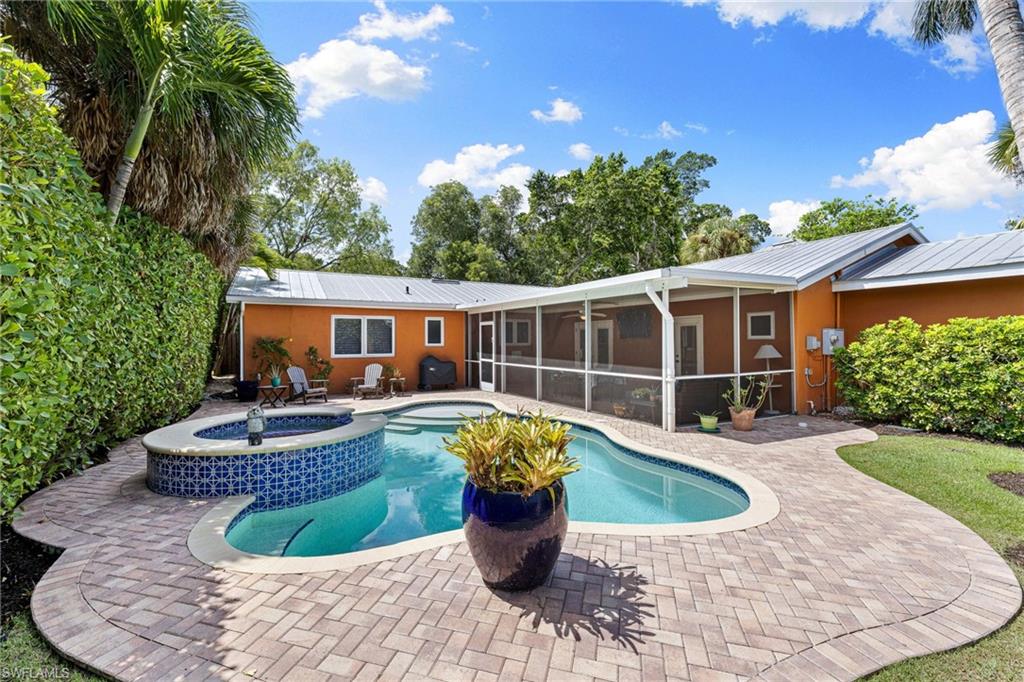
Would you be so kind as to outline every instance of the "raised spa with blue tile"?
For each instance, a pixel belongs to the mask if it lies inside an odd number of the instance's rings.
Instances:
[[[148,433],[142,442],[147,452],[147,486],[159,494],[192,498],[210,498],[253,494],[252,510],[275,510],[313,503],[350,492],[381,476],[385,454],[384,429],[387,419],[381,415],[353,416],[350,408],[332,406],[304,407],[279,409],[268,417],[263,444],[255,446],[248,445],[245,412],[183,422]]]

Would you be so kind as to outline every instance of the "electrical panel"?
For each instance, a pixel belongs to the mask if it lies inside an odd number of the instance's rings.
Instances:
[[[844,329],[838,328],[824,328],[822,331],[822,353],[825,355],[833,355],[836,348],[845,348],[845,342]]]
[[[808,335],[810,336],[806,336],[806,345],[805,347],[808,352],[812,352],[820,348],[821,345],[817,337],[812,335]]]

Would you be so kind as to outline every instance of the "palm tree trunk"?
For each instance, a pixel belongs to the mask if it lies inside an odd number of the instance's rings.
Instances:
[[[1019,156],[1024,161],[1024,25],[1018,0],[977,0],[979,12],[993,57],[1003,98],[1016,138],[1016,143]]]
[[[154,108],[152,104],[146,104],[139,111],[131,134],[125,146],[124,154],[120,163],[108,200],[107,207],[111,214],[110,223],[115,223],[118,217],[136,160],[139,154],[151,120]]]

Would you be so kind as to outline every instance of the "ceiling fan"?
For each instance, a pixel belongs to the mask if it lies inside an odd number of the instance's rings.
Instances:
[[[616,307],[616,303],[603,303],[601,304],[591,305],[591,319],[599,319],[607,317],[606,313],[600,312],[599,308],[607,309],[608,308]],[[580,305],[575,313],[569,313],[562,316],[562,319],[578,319],[581,321],[585,321],[585,313],[584,306]]]

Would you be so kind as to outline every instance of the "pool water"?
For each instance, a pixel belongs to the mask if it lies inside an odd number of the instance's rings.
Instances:
[[[384,546],[461,527],[461,491],[466,478],[461,460],[444,451],[442,438],[453,433],[455,426],[423,426],[419,433],[386,433],[383,475],[354,491],[312,504],[278,510],[250,513],[233,523],[226,537],[229,543],[242,551],[279,556],[315,556],[344,553]],[[570,451],[582,464],[581,470],[565,478],[570,520],[613,523],[656,524],[704,521],[735,515],[746,509],[750,502],[739,487],[712,474],[624,450],[599,433],[573,426]]]

